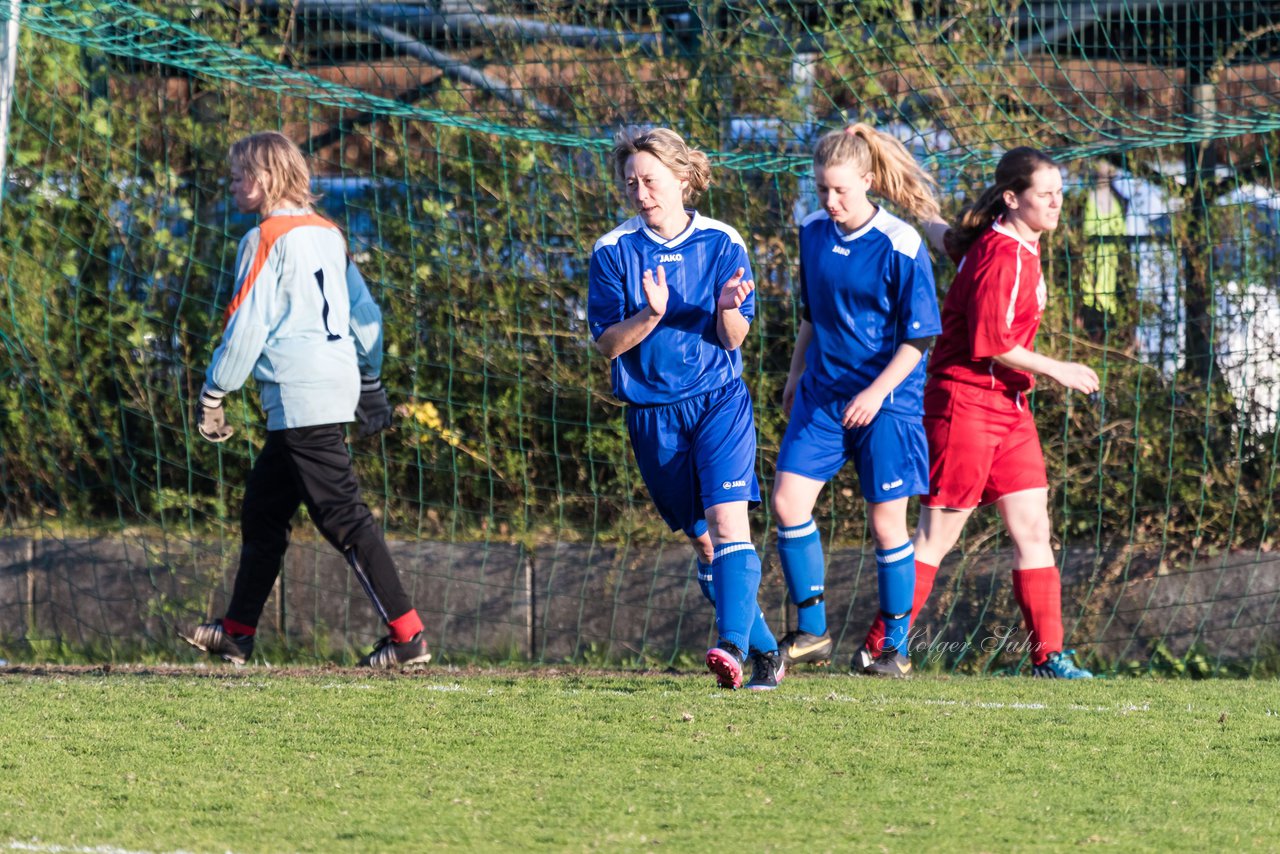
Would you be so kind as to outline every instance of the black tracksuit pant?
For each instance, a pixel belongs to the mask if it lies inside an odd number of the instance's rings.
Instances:
[[[412,609],[378,524],[362,499],[341,425],[334,424],[271,431],[248,479],[241,516],[242,550],[227,618],[255,627],[279,573],[292,529],[291,520],[303,502],[321,534],[345,556],[385,623],[394,620]]]

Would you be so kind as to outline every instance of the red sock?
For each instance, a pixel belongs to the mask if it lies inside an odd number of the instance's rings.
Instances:
[[[938,566],[926,564],[919,560],[915,560],[916,575],[912,608],[912,625],[914,625],[932,589],[936,575],[938,571]],[[885,635],[885,625],[882,617],[878,612],[864,641],[865,646],[873,652],[879,654],[883,649],[883,643]]]
[[[401,616],[389,622],[388,624],[393,642],[398,643],[404,643],[423,630],[424,626],[416,610],[412,609]]]
[[[231,619],[224,617],[221,623],[225,633],[235,635],[245,635],[252,636],[256,634],[256,627],[247,625]]]
[[[1061,583],[1058,568],[1050,567],[1014,570],[1012,574],[1015,597],[1022,611],[1027,628],[1033,664],[1042,664],[1050,653],[1061,652],[1063,645],[1063,628],[1061,616]]]

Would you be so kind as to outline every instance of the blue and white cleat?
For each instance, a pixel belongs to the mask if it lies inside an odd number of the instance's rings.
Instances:
[[[1075,679],[1093,679],[1093,673],[1076,665],[1073,659],[1075,650],[1066,650],[1061,652],[1050,653],[1045,662],[1033,666],[1031,676],[1038,678]]]

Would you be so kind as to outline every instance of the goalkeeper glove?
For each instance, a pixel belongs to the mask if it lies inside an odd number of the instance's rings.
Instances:
[[[368,438],[392,425],[392,410],[387,397],[385,389],[378,377],[362,377],[360,397],[355,413],[358,424],[358,438]]]
[[[216,391],[205,385],[202,389],[198,402],[196,415],[198,430],[205,439],[211,442],[220,443],[231,437],[235,431],[226,423],[226,415],[223,405],[224,393]]]

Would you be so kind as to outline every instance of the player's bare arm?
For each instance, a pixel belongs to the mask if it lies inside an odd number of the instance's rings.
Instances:
[[[1095,372],[1087,366],[1080,363],[1059,361],[1019,346],[1006,353],[992,357],[996,362],[1006,367],[1047,377],[1067,388],[1088,394],[1098,391],[1100,382]]]
[[[882,406],[885,398],[907,377],[920,361],[932,340],[932,337],[905,341],[899,346],[894,355],[872,384],[857,395],[846,405],[843,413],[842,424],[847,429],[869,425]]]
[[[641,279],[647,305],[634,315],[610,327],[596,340],[595,345],[600,353],[611,360],[635,347],[651,333],[665,314],[668,302],[669,292],[664,269],[659,265],[656,272],[645,270]]]
[[[744,279],[745,271],[741,266],[722,288],[717,303],[717,334],[722,345],[728,350],[737,349],[743,342],[749,330],[750,322],[740,312],[740,307],[754,289],[754,281]]]
[[[949,255],[946,244],[946,234],[950,229],[950,225],[939,217],[938,219],[932,220],[920,223],[920,229],[923,233],[929,245],[938,253],[945,256]]]

